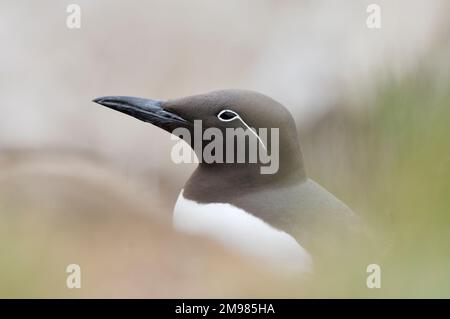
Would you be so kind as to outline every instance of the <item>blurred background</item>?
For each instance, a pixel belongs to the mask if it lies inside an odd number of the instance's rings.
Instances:
[[[347,1],[318,0],[182,1],[77,1],[0,1],[0,274],[0,297],[432,297],[450,297],[450,4],[447,0]],[[382,289],[369,290],[364,281],[349,279],[335,286],[324,280],[312,288],[274,278],[251,263],[203,239],[174,234],[169,225],[175,198],[196,165],[175,165],[169,157],[174,141],[162,130],[92,103],[93,98],[106,95],[128,95],[162,99],[174,98],[228,88],[254,89],[283,103],[294,115],[301,140],[308,174],[339,197],[370,223],[385,253],[375,261],[382,269]],[[82,289],[66,289],[66,265],[78,263],[82,270]],[[73,2],[81,6],[81,29],[66,28],[67,6]],[[367,6],[373,2],[381,6],[381,29],[366,28]]]

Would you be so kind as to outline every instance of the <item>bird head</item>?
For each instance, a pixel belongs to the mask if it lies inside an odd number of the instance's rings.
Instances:
[[[158,100],[143,98],[123,96],[108,96],[96,98],[94,102],[152,124],[184,139],[193,149],[198,157],[204,156],[203,149],[213,138],[201,141],[199,148],[195,147],[195,138],[199,136],[204,137],[205,132],[214,129],[222,134],[223,149],[224,157],[230,152],[225,145],[229,137],[228,130],[234,130],[236,135],[245,134],[244,139],[236,139],[244,144],[245,152],[250,152],[249,142],[251,138],[256,139],[259,148],[263,148],[267,152],[279,151],[280,164],[284,161],[286,166],[289,161],[289,168],[303,170],[301,153],[294,121],[289,111],[281,104],[269,97],[256,92],[243,90],[222,90],[203,94],[168,100]],[[276,149],[274,145],[274,129],[277,131]],[[234,144],[233,148],[236,152],[240,145]],[[264,137],[259,133],[265,130]],[[190,134],[179,134],[184,131]]]

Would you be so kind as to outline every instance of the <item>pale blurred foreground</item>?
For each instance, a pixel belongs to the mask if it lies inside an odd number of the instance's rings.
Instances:
[[[270,278],[261,271],[255,271],[251,264],[205,240],[178,235],[173,232],[167,218],[161,217],[162,206],[154,199],[148,198],[137,182],[128,180],[101,161],[72,154],[47,154],[40,152],[9,152],[0,156],[0,226],[0,246],[2,252],[0,282],[0,297],[231,297],[280,295],[285,292],[264,289],[267,285],[271,286]],[[66,286],[66,266],[72,263],[80,264],[82,271],[82,288],[69,290]]]

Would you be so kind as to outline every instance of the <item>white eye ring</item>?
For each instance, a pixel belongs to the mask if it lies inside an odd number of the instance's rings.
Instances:
[[[218,119],[224,122],[229,122],[234,120],[240,118],[239,114],[236,113],[236,112],[229,109],[225,109],[221,111],[220,111],[218,115],[217,114]],[[234,116],[230,118],[222,118],[222,114],[223,115],[226,113],[232,113]]]

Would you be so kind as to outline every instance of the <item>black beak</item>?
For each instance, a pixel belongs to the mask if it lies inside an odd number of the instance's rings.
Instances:
[[[124,96],[106,96],[94,99],[93,102],[94,102],[107,107],[129,115],[138,119],[152,124],[168,131],[171,131],[176,128],[182,126],[182,127],[187,125],[188,121],[177,115],[164,109],[163,107],[164,101]]]

